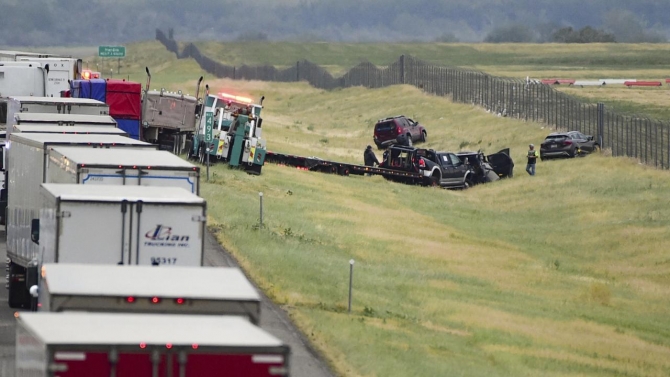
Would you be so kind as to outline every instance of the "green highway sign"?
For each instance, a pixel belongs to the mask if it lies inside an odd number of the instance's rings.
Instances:
[[[123,46],[99,46],[98,52],[98,56],[100,57],[104,57],[121,58],[126,56],[126,48]]]
[[[211,112],[206,112],[205,133],[205,141],[210,143],[213,139],[213,113]]]

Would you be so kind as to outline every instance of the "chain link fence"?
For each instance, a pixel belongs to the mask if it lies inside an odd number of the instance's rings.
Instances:
[[[547,124],[558,130],[576,130],[596,137],[602,149],[610,149],[613,156],[626,156],[635,158],[646,164],[664,169],[670,169],[670,122],[632,114],[619,114],[601,104],[586,103],[537,81],[495,77],[482,72],[456,68],[437,66],[406,55],[386,67],[378,67],[368,62],[359,64],[340,77],[334,77],[325,69],[311,62],[303,60],[286,69],[278,69],[273,66],[231,66],[220,63],[202,54],[195,44],[187,43],[181,51],[176,41],[166,36],[161,30],[156,30],[156,39],[179,58],[193,58],[203,70],[219,78],[287,82],[306,81],[315,87],[327,90],[357,86],[376,88],[401,84],[413,85],[429,93],[450,98],[455,102],[480,106],[494,114]]]

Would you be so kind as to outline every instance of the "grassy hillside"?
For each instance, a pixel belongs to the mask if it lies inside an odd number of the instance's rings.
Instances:
[[[527,44],[440,44],[436,43],[394,44],[271,43],[267,42],[245,43],[227,43],[199,42],[202,52],[223,63],[234,65],[253,65],[272,64],[279,67],[286,67],[302,59],[307,59],[325,67],[334,75],[340,75],[363,60],[382,66],[394,61],[402,54],[410,54],[439,65],[454,66],[481,70],[493,75],[518,78],[549,78],[553,77],[581,79],[620,78],[632,78],[640,80],[661,80],[669,76],[670,64],[665,57],[670,51],[669,45],[653,44],[591,44],[587,45]],[[157,42],[145,42],[129,45],[127,58],[122,61],[121,76],[140,81],[145,81],[144,66],[148,64],[154,76],[153,81],[158,87],[205,75],[192,60],[178,61]],[[619,111],[627,113],[639,113],[662,119],[670,119],[670,93],[667,86],[660,88],[639,88],[629,89],[622,86],[574,88],[561,86],[559,90],[565,91],[586,101],[601,102]],[[110,68],[116,69],[116,61],[105,61],[104,66],[97,58],[88,58],[89,66],[95,67],[96,61],[106,77]],[[195,89],[181,88],[190,92]]]
[[[670,326],[666,320],[670,301],[670,254],[665,246],[670,243],[669,173],[646,168],[631,160],[596,155],[580,159],[539,163],[537,177],[526,176],[522,156],[529,141],[539,142],[548,131],[539,125],[490,116],[478,109],[427,96],[412,87],[393,87],[380,90],[350,89],[326,93],[301,84],[273,84],[222,80],[211,84],[215,87],[266,98],[264,131],[270,149],[360,162],[364,146],[370,142],[370,122],[382,114],[407,113],[429,126],[429,147],[456,150],[462,144],[492,152],[509,145],[517,164],[517,177],[465,191],[449,191],[390,183],[378,177],[339,177],[267,164],[261,176],[251,176],[216,165],[211,182],[203,186],[202,193],[208,199],[212,226],[221,242],[230,249],[273,299],[282,304],[343,376],[538,376],[663,376],[670,373]],[[347,314],[348,259],[356,259],[353,314]],[[264,193],[266,228],[258,230],[258,195]]]

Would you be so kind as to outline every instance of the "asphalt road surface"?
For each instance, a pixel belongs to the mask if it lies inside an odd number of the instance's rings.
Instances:
[[[263,302],[261,312],[261,327],[289,345],[291,349],[290,369],[290,377],[334,377],[332,373],[321,359],[313,350],[306,339],[292,323],[286,313],[263,295]],[[0,377],[7,377],[14,376],[14,370],[15,320],[13,316],[14,310],[7,306],[7,290],[3,288],[6,282],[5,273],[1,274],[0,293]],[[205,260],[207,266],[228,266],[239,267],[235,261],[216,241],[212,235],[208,233],[206,241]],[[6,257],[6,246],[4,229],[0,233],[0,260],[4,264]]]

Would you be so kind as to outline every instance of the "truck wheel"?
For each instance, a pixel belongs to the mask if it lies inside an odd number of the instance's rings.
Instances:
[[[466,178],[464,182],[464,184],[463,189],[466,190],[470,188],[474,185],[474,183],[470,178]]]
[[[440,175],[439,173],[435,173],[429,178],[428,183],[428,185],[432,187],[439,187],[440,185]]]

